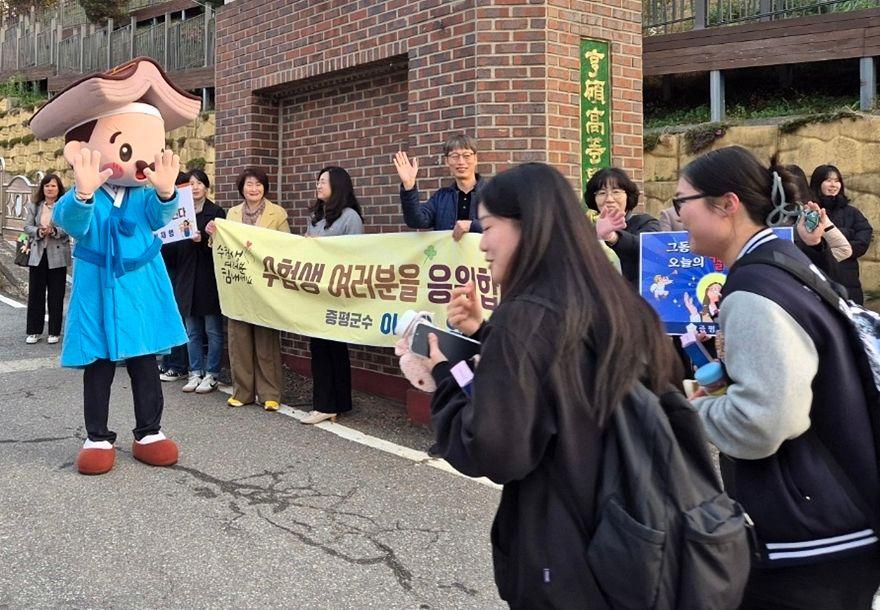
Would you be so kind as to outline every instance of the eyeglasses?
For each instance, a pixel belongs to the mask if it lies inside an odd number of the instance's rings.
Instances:
[[[613,189],[609,191],[605,190],[600,190],[595,193],[595,198],[600,199],[606,199],[610,197],[616,199],[620,199],[626,197],[626,191],[622,189]]]
[[[462,160],[467,161],[471,161],[475,156],[475,154],[471,152],[466,152],[464,153],[450,153],[446,155],[449,160],[456,161]]]
[[[682,197],[675,197],[671,200],[676,213],[680,215],[680,211],[683,203],[688,202],[686,201],[694,200],[706,197],[707,195],[703,193],[696,194]]]

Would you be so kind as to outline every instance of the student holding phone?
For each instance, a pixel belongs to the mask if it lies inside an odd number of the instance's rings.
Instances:
[[[471,385],[461,381],[468,375],[454,375],[435,335],[429,336],[432,371],[438,386],[431,405],[437,443],[432,450],[466,475],[487,477],[505,487],[491,533],[496,582],[501,597],[514,608],[563,607],[568,608],[605,607],[606,601],[586,562],[586,524],[594,523],[595,494],[601,466],[603,428],[614,408],[639,379],[657,393],[673,378],[675,357],[655,313],[610,266],[568,181],[556,170],[545,164],[528,163],[499,174],[485,188],[478,212],[483,231],[480,244],[495,282],[502,286],[502,301],[486,323],[472,283],[455,289],[447,311],[448,323],[483,343]]]

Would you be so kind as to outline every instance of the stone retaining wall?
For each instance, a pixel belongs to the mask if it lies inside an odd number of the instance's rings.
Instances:
[[[2,99],[0,103],[0,154],[5,160],[7,173],[12,175],[21,174],[33,179],[37,171],[59,173],[66,187],[73,183],[73,173],[62,152],[64,144],[63,138],[56,138],[46,141],[35,140],[27,123],[36,111],[32,109],[10,108],[8,100]],[[170,132],[166,137],[166,142],[181,158],[183,165],[194,159],[201,158],[205,160],[205,171],[210,176],[214,175],[215,154],[214,149],[215,118],[213,112],[203,113],[191,124]]]
[[[862,282],[865,290],[880,291],[880,160],[880,117],[865,115],[855,120],[845,119],[830,124],[809,124],[790,134],[782,134],[777,125],[733,126],[707,150],[734,145],[740,145],[750,149],[763,161],[768,161],[774,152],[779,152],[782,163],[796,163],[803,168],[809,177],[814,168],[823,164],[836,165],[842,171],[847,194],[855,206],[860,209],[875,229],[874,239],[866,255],[860,259]],[[657,216],[662,209],[670,206],[674,194],[679,170],[696,156],[687,153],[683,134],[665,134],[660,136],[660,143],[644,155],[644,203],[648,213]]]

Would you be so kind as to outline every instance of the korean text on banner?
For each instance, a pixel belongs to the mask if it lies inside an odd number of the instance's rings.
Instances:
[[[173,218],[164,226],[155,233],[162,241],[165,244],[192,238],[197,230],[195,209],[191,186],[177,186],[178,196],[178,208],[175,213]]]
[[[691,251],[687,232],[669,232],[641,233],[640,238],[640,294],[655,308],[669,335],[681,335],[688,331],[687,327],[692,324],[697,332],[715,335],[717,331],[721,292],[726,278],[727,270],[720,259],[700,255]],[[778,228],[773,230],[780,239],[793,240],[793,230],[789,228]]]
[[[410,309],[431,312],[435,322],[442,326],[446,319],[446,304],[450,301],[452,288],[473,280],[486,317],[497,306],[500,291],[493,283],[483,255],[478,248],[479,235],[467,234],[458,242],[453,241],[450,231],[442,231],[307,238],[219,219],[213,237],[213,253],[222,314],[234,319],[299,334],[362,345],[393,346],[396,340],[394,329],[401,314]]]

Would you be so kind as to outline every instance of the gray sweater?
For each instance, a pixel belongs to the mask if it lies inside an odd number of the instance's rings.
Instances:
[[[325,219],[321,219],[317,224],[312,225],[311,220],[307,221],[307,225],[306,236],[323,237],[347,235],[363,234],[363,223],[361,218],[353,208],[345,208],[342,212],[340,217],[327,230]]]
[[[814,342],[804,330],[782,307],[765,297],[745,291],[737,291],[724,298],[720,313],[720,325],[724,335],[725,366],[732,383],[723,396],[694,399],[710,441],[723,453],[738,459],[760,459],[773,455],[784,441],[798,437],[810,428],[810,413],[813,397],[811,386],[818,369],[818,355]]]

